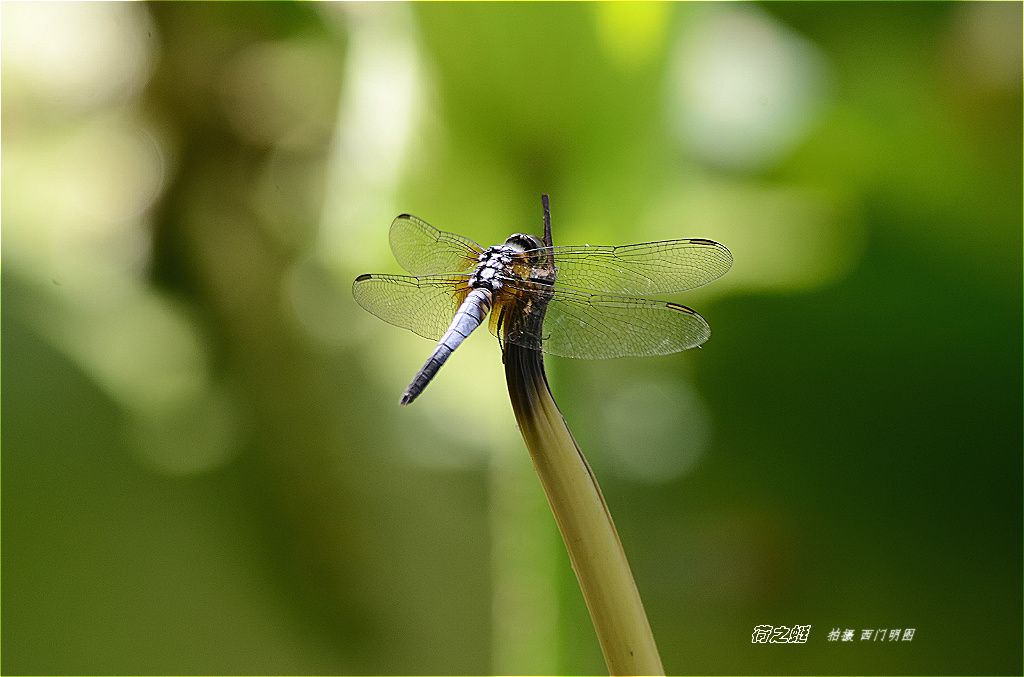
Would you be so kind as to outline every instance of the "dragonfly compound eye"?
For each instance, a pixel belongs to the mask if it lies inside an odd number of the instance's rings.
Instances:
[[[507,238],[505,245],[514,249],[519,252],[529,251],[543,247],[541,240],[535,236],[524,234],[514,234]]]

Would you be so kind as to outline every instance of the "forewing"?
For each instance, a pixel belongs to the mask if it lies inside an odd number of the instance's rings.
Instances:
[[[556,284],[617,295],[644,295],[679,292],[702,286],[725,274],[732,265],[732,255],[724,245],[705,239],[680,239],[674,240],[619,246],[568,246],[551,248],[557,272]]]
[[[482,250],[476,243],[469,239],[458,235],[437,230],[422,220],[408,214],[402,214],[395,219],[390,229],[390,243],[394,256],[402,267],[415,275],[432,275],[464,271],[476,265],[478,256]]]
[[[534,349],[539,345],[545,353],[563,357],[587,359],[600,359],[635,356],[640,357],[670,354],[698,346],[710,337],[710,329],[701,316],[687,307],[673,303],[637,298],[595,294],[575,290],[554,288],[548,303],[541,336],[513,336],[504,338],[512,343]]]
[[[353,284],[353,297],[362,308],[393,325],[410,330],[423,337],[436,340],[442,336],[449,326],[459,306],[468,292],[465,276],[453,275],[424,276],[420,277],[369,274],[359,276]]]

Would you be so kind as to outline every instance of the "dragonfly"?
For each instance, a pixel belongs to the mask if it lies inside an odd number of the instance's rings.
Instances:
[[[646,295],[681,292],[707,284],[725,274],[732,265],[732,255],[726,247],[708,239],[679,239],[620,246],[545,246],[540,237],[513,233],[503,244],[484,248],[466,237],[438,230],[416,216],[401,214],[392,223],[389,238],[393,255],[410,275],[362,274],[353,281],[353,298],[364,309],[387,322],[439,343],[401,397],[400,404],[407,405],[420,395],[449,357],[490,313],[489,329],[502,341],[559,357],[591,359],[666,355],[699,346],[710,337],[710,328],[703,318],[688,307],[671,302],[641,298]],[[543,300],[544,313],[541,327],[532,330],[508,331],[506,311],[523,301]],[[554,266],[554,280],[539,273],[545,264]]]

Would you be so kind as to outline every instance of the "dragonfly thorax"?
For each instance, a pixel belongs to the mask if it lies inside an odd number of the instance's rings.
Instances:
[[[516,255],[542,248],[543,244],[540,239],[532,235],[520,234],[512,234],[503,245],[492,246],[481,252],[477,258],[478,262],[467,282],[470,288],[486,288],[496,292],[502,285],[502,278],[513,274],[512,268]]]
[[[482,252],[478,257],[479,262],[470,275],[467,283],[470,288],[485,288],[496,292],[502,285],[502,276],[508,274],[511,270],[514,254],[519,253],[514,249],[506,245],[491,246]]]

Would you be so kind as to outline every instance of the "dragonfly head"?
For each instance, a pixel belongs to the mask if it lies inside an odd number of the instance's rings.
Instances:
[[[517,232],[505,241],[505,246],[521,256],[517,257],[519,264],[525,263],[528,268],[517,270],[520,277],[527,278],[535,278],[534,270],[544,266],[548,261],[547,251],[544,246],[544,241],[536,236],[523,235],[522,232]]]
[[[532,235],[518,233],[509,236],[505,242],[505,246],[509,247],[519,253],[532,252],[532,251],[542,249],[544,245],[540,238]],[[531,259],[530,263],[534,265],[538,265],[543,262],[539,260],[535,261]]]
[[[518,252],[524,252],[544,247],[542,241],[535,236],[526,234],[517,234],[510,235],[505,242],[505,245],[514,249]]]

